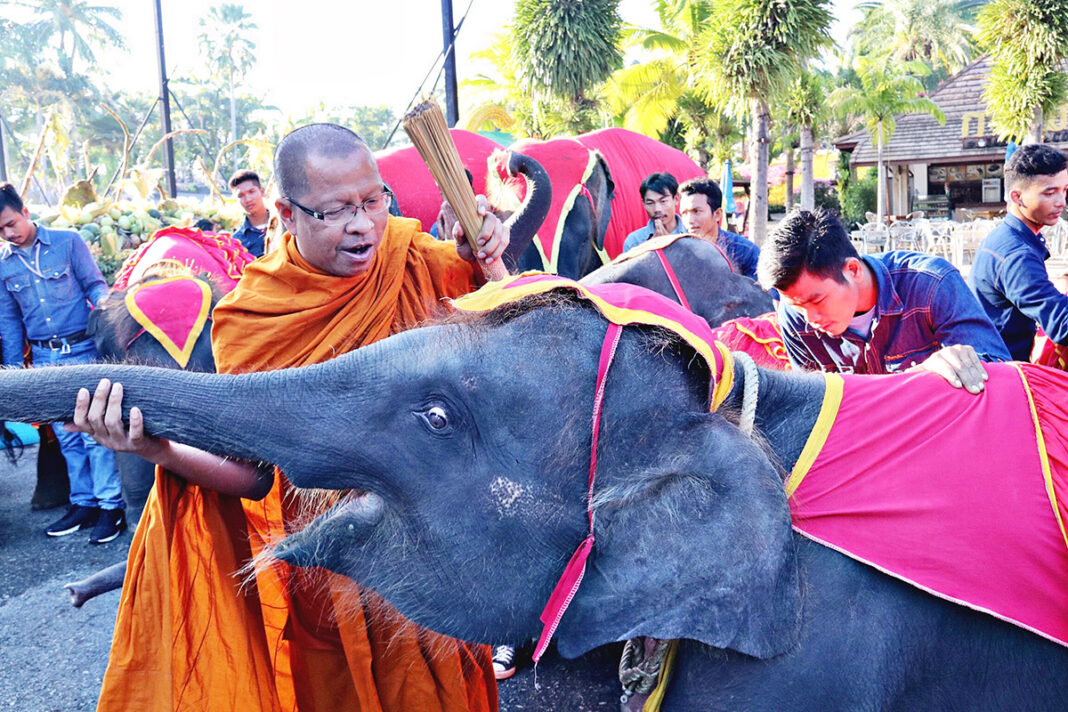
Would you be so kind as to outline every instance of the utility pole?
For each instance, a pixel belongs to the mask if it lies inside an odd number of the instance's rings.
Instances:
[[[456,76],[455,53],[454,41],[455,37],[451,0],[442,0],[442,20],[445,60],[444,64],[445,76],[446,111],[446,120],[449,127],[453,127],[458,121],[457,80]]]
[[[158,50],[158,61],[160,81],[160,92],[162,127],[163,135],[171,134],[169,91],[165,63],[161,0],[154,0],[154,10]],[[164,150],[166,165],[167,188],[171,198],[176,197],[177,191],[173,144],[169,137],[165,142]]]

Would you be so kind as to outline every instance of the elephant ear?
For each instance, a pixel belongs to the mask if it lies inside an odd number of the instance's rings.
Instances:
[[[641,467],[641,471],[624,473],[598,496],[595,543],[584,578],[556,633],[560,652],[573,658],[601,645],[644,635],[664,639],[684,638],[762,658],[780,655],[797,645],[800,634],[800,598],[797,560],[786,496],[780,476],[757,445],[719,415],[695,415],[695,422],[678,431],[657,436],[656,460]]]

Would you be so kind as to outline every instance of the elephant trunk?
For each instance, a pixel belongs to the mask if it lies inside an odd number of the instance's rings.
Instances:
[[[522,254],[530,247],[533,240],[549,211],[552,199],[552,185],[548,174],[538,161],[522,153],[510,151],[507,168],[509,176],[524,175],[528,184],[528,193],[522,207],[509,218],[510,242],[504,255],[505,263],[509,268],[513,268]]]
[[[301,457],[300,468],[324,466],[315,453],[302,452],[301,442],[314,419],[317,391],[327,398],[331,386],[314,382],[319,366],[281,371],[230,376],[141,366],[109,365],[87,365],[0,371],[0,419],[21,422],[55,422],[72,420],[77,390],[85,386],[91,393],[103,377],[124,385],[123,416],[127,423],[130,407],[137,406],[143,413],[146,433],[180,442],[223,456],[272,463],[286,470],[297,466],[297,455]]]

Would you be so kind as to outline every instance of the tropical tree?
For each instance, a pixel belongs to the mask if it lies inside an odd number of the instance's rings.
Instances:
[[[854,116],[860,119],[877,147],[877,212],[880,223],[886,214],[886,189],[884,177],[883,150],[885,143],[890,140],[896,127],[896,115],[926,112],[944,125],[945,117],[938,105],[924,96],[925,89],[919,78],[930,72],[921,62],[908,62],[898,65],[859,56],[854,65],[860,81],[860,87],[851,86],[839,87],[828,98],[828,103],[836,108],[841,114]]]
[[[815,186],[813,162],[815,129],[824,117],[826,100],[826,81],[824,77],[804,67],[789,85],[780,102],[785,112],[785,117],[787,124],[798,129],[802,167],[800,204],[801,210],[813,210],[815,206]],[[788,189],[788,201],[793,200]],[[792,145],[787,148],[792,155]]]
[[[992,62],[991,74],[984,92],[993,127],[1001,138],[1033,142],[1042,142],[1044,118],[1065,101],[1068,83],[1063,64],[1068,55],[1068,4],[1063,0],[994,0],[978,14],[979,42],[990,54]]]
[[[122,13],[118,8],[105,5],[91,4],[90,0],[20,0],[14,4],[32,9],[40,26],[47,26],[53,34],[58,35],[57,59],[66,76],[73,74],[74,61],[77,57],[90,66],[97,60],[92,46],[104,46],[125,47],[120,33],[112,23],[121,19]]]
[[[929,90],[943,78],[959,71],[974,57],[975,49],[973,20],[978,9],[986,4],[986,0],[884,0],[880,2],[866,2],[858,5],[864,16],[851,33],[856,54],[882,58],[891,62],[920,61],[932,71],[927,77]]]
[[[707,70],[701,81],[710,98],[736,115],[742,115],[748,111],[752,117],[752,145],[750,150],[752,185],[752,198],[750,202],[750,236],[758,245],[763,242],[767,231],[769,139],[770,98],[781,91],[797,72],[801,62],[816,56],[820,49],[830,44],[829,28],[832,16],[828,8],[829,0],[718,0],[709,19],[707,43],[698,56]]]
[[[251,21],[251,17],[241,5],[225,3],[210,8],[208,16],[201,19],[199,24],[201,29],[198,39],[202,51],[211,70],[225,76],[229,88],[231,141],[238,140],[235,85],[255,62],[255,44],[249,37],[250,32],[258,27]],[[235,154],[235,170],[237,158]]]
[[[516,0],[511,52],[518,88],[531,95],[536,109],[545,104],[563,104],[564,114],[572,131],[578,132],[596,127],[597,101],[591,96],[623,61],[618,42],[622,23],[618,11],[619,0]]]

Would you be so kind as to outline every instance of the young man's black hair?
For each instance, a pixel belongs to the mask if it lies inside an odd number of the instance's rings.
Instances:
[[[235,188],[241,183],[248,181],[254,181],[257,186],[262,188],[261,180],[258,174],[252,170],[244,169],[234,173],[230,179],[228,184],[231,189]]]
[[[10,208],[16,212],[22,212],[24,205],[23,200],[12,183],[8,182],[0,183],[0,212],[8,208]]]
[[[796,282],[803,270],[821,277],[844,282],[843,269],[848,258],[860,258],[847,233],[837,216],[822,209],[817,211],[793,211],[778,225],[762,248],[758,266],[758,279],[764,289],[787,289]]]
[[[1006,188],[1009,189],[1030,181],[1033,177],[1041,175],[1046,176],[1054,175],[1068,167],[1068,158],[1060,151],[1044,144],[1027,144],[1016,150],[1005,164],[1004,173]]]
[[[644,200],[646,193],[649,191],[659,194],[673,197],[677,195],[679,185],[677,180],[673,175],[663,172],[655,172],[646,177],[642,182],[640,186],[640,197]]]
[[[709,209],[713,212],[721,207],[723,202],[722,191],[716,182],[709,178],[696,178],[684,182],[678,189],[680,194],[687,195],[694,195],[698,194],[705,195],[707,200]]]

